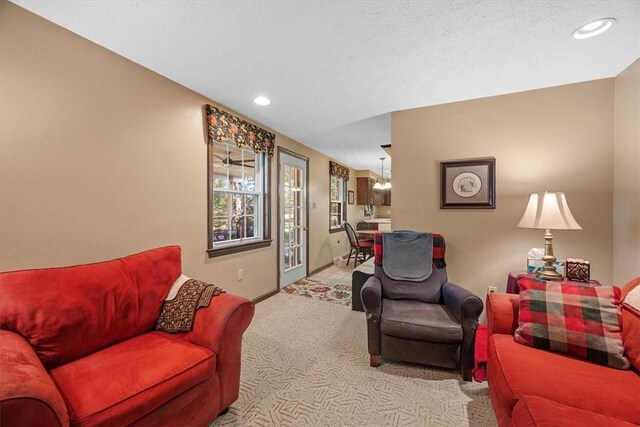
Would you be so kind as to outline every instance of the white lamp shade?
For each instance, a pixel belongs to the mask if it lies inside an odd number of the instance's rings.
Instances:
[[[390,182],[388,181],[386,181],[383,186],[383,189],[390,189],[392,186]]]
[[[376,182],[373,187],[375,189],[381,189],[383,188],[383,184],[379,183],[381,182]]]
[[[517,227],[521,228],[550,229],[563,230],[561,229],[577,230],[582,229],[573,216],[570,210],[563,192],[557,192],[551,193],[545,192],[543,193],[532,193],[529,198],[528,204],[524,213]]]

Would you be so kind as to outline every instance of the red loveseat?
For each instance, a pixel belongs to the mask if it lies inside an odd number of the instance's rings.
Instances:
[[[495,413],[500,426],[629,426],[640,425],[640,315],[623,306],[622,323],[625,352],[632,364],[631,370],[615,369],[563,354],[533,348],[517,343],[514,339],[514,332],[518,324],[519,295],[492,293],[487,296],[488,342],[488,357],[487,364],[489,388]],[[622,297],[640,284],[638,279],[623,287]]]
[[[224,293],[213,299],[209,307],[197,311],[193,332],[172,334],[155,331],[155,324],[163,302],[171,286],[181,273],[181,251],[179,246],[169,246],[110,261],[87,265],[0,273],[0,422],[2,426],[24,425],[28,426],[161,425],[205,425],[231,405],[238,398],[242,336],[253,316],[254,306],[248,299]]]

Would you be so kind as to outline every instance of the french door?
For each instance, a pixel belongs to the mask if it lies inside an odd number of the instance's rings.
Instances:
[[[294,282],[307,276],[308,270],[308,226],[307,203],[307,177],[308,159],[287,150],[278,147],[279,175],[278,179],[279,203],[279,231],[278,235],[279,243],[279,287],[282,288]]]

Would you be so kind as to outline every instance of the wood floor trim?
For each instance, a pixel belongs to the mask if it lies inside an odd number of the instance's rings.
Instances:
[[[279,289],[275,289],[277,290],[270,291],[262,295],[257,297],[252,300],[253,303],[256,304],[265,300],[279,293]]]

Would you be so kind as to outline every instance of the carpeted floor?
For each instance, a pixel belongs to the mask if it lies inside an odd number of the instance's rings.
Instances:
[[[352,311],[347,307],[315,299],[280,293],[256,305],[256,315],[244,338],[240,397],[227,414],[214,420],[213,426],[489,426],[496,425],[486,383],[465,383],[457,372],[384,361],[380,368],[370,368],[366,344],[366,329],[364,313]]]

